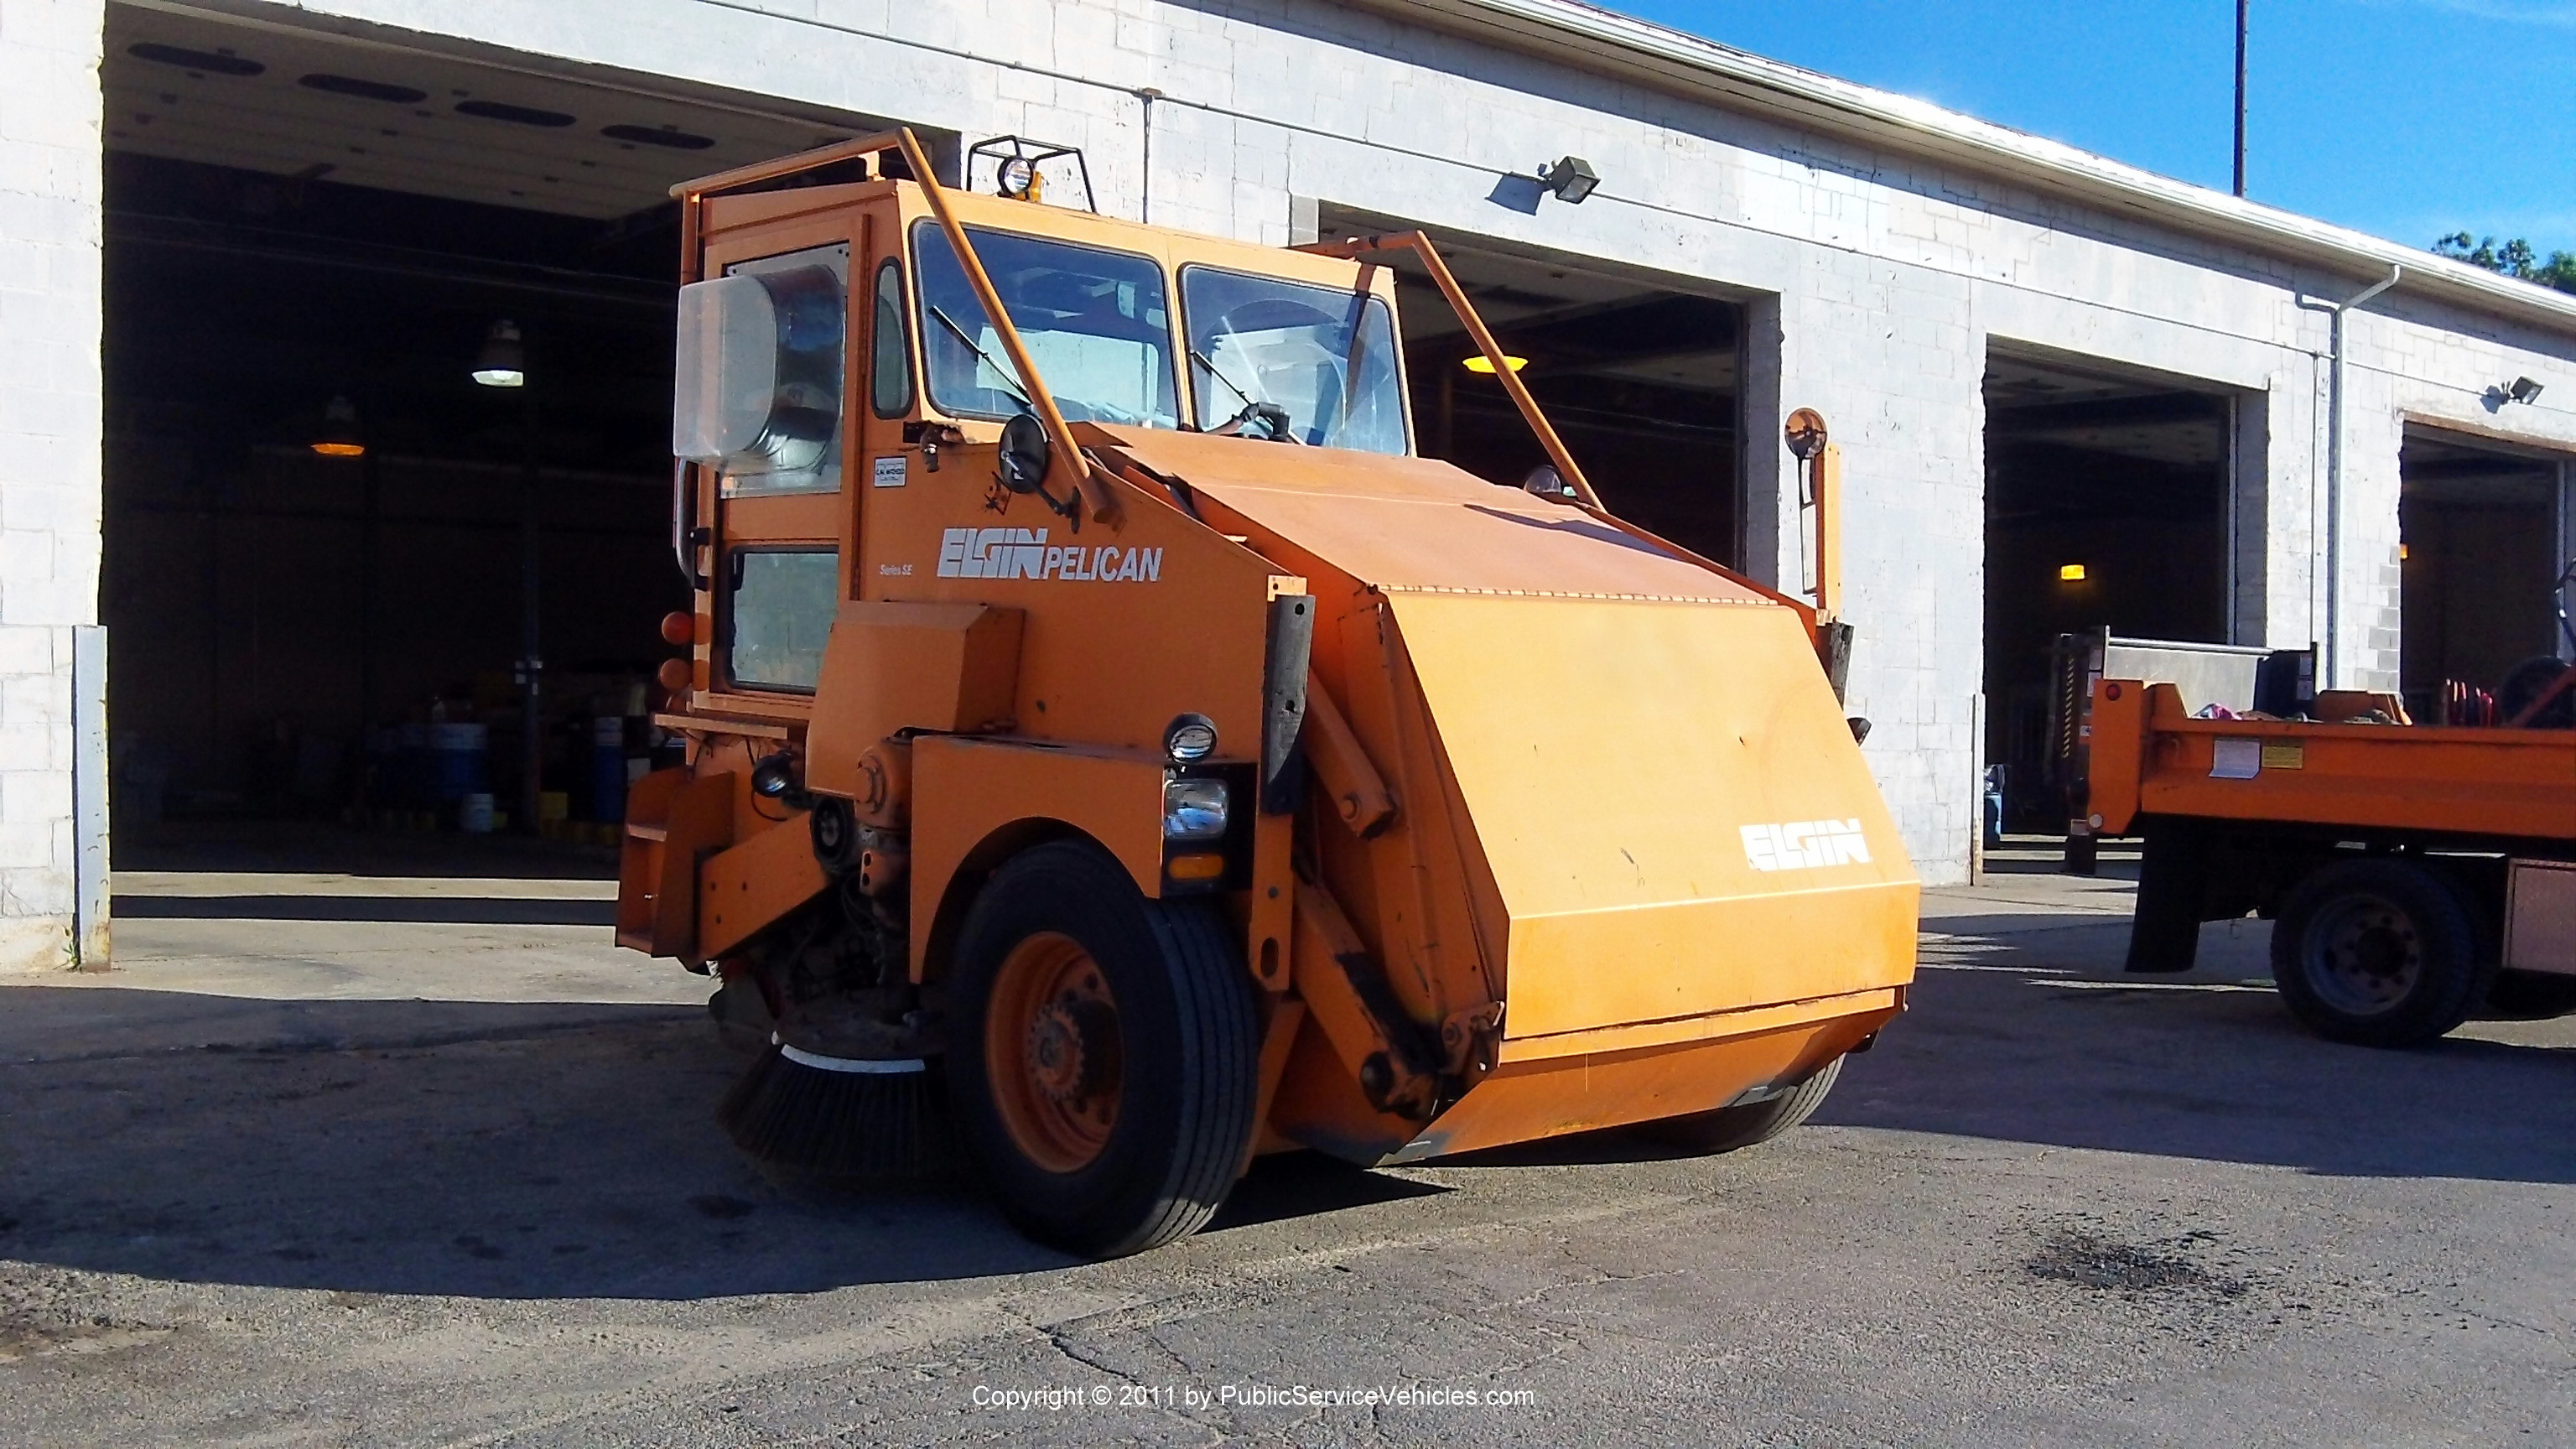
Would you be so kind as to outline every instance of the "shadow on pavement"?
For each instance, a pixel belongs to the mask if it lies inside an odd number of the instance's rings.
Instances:
[[[17,986],[0,991],[0,1258],[177,1281],[465,1297],[686,1299],[819,1291],[859,1282],[964,1278],[1060,1266],[1070,1261],[1019,1239],[967,1184],[819,1199],[777,1191],[739,1157],[712,1120],[712,1104],[742,1063],[716,1043],[702,1013],[690,1007],[382,1001],[251,1001],[136,989]]]
[[[0,991],[0,1258],[173,1281],[490,1298],[700,1299],[1038,1271],[1071,1261],[1019,1239],[970,1183],[820,1197],[776,1189],[738,1156],[711,1119],[712,1104],[740,1068],[694,1007],[587,1003],[249,999],[141,989],[28,985]],[[1849,1127],[2276,1166],[2332,1175],[2576,1183],[2576,1032],[2554,1022],[2525,1032],[2561,1046],[2456,1038],[2408,1053],[2337,1047],[2300,1032],[2267,989],[2215,973],[2145,982],[2066,965],[2067,931],[1992,938],[1987,956],[1926,964],[1909,1013],[1852,1063],[1815,1121]],[[1211,1227],[1220,1232],[1443,1191],[1303,1153],[1262,1159]],[[1441,1164],[1501,1168],[1629,1163],[1667,1155],[1634,1136],[1599,1134],[1478,1154]]]
[[[1906,1015],[1888,1028],[1873,1051],[1853,1058],[1817,1123],[2288,1167],[2329,1175],[2576,1182],[2576,1035],[2556,1023],[2530,1033],[2570,1044],[2517,1044],[2455,1035],[2420,1049],[2389,1051],[2338,1045],[2310,1036],[2291,1019],[2266,981],[2209,969],[2182,977],[2128,977],[2051,965],[2066,932],[2048,930],[1971,964],[1925,963]]]
[[[1444,1194],[1449,1188],[1373,1172],[1315,1152],[1289,1152],[1258,1158],[1204,1230],[1214,1232],[1325,1214],[1362,1206]]]

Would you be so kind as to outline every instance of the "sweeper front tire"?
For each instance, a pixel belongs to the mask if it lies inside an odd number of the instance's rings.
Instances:
[[[1171,1242],[1203,1226],[1231,1189],[1255,1125],[1260,1037],[1251,985],[1223,916],[1211,902],[1147,900],[1117,861],[1086,841],[1056,841],[1034,847],[1009,860],[984,886],[960,927],[950,994],[956,1025],[948,1055],[949,1086],[960,1129],[1005,1215],[1028,1238],[1094,1259],[1126,1255]]]
[[[1717,1155],[1766,1142],[1805,1122],[1820,1106],[1838,1078],[1844,1058],[1838,1056],[1806,1080],[1768,1100],[1651,1122],[1643,1128],[1650,1139],[1694,1155]]]

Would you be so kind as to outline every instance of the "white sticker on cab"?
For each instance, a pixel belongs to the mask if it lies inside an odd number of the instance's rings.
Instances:
[[[874,458],[872,472],[872,486],[879,488],[905,487],[907,478],[905,457],[898,455]]]

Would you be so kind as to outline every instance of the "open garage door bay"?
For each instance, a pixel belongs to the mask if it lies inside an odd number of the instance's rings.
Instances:
[[[678,239],[672,182],[855,133],[876,121],[804,114],[621,76],[519,68],[373,40],[110,4],[106,32],[108,420],[104,610],[114,633],[114,746],[120,830],[176,818],[368,815],[455,824],[463,795],[490,792],[506,818],[524,786],[519,660],[542,660],[542,815],[613,822],[628,774],[648,749],[655,618],[688,599],[667,547],[669,361]],[[504,323],[524,386],[479,386],[473,375]]]

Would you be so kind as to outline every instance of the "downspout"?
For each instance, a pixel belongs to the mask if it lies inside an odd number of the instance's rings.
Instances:
[[[2330,362],[2325,519],[2326,538],[2324,660],[2320,673],[2322,687],[2344,687],[2344,653],[2341,643],[2344,421],[2346,390],[2346,314],[2399,284],[2404,268],[2392,265],[2388,276],[2341,303],[2326,303],[2313,299],[2301,298],[2302,305],[2330,311]]]

